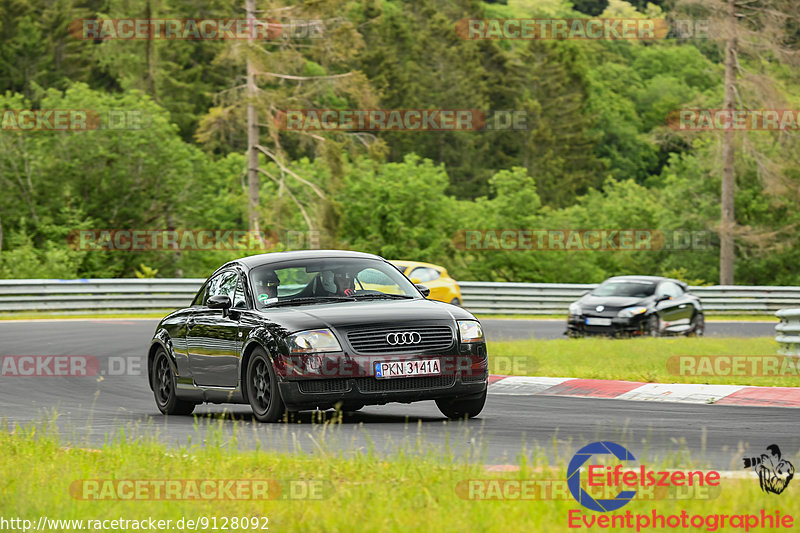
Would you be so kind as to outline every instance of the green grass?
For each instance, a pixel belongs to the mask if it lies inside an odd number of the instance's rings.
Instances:
[[[800,387],[800,376],[702,376],[680,375],[678,371],[672,372],[667,363],[672,356],[753,355],[777,355],[777,345],[772,338],[700,338],[668,337],[661,338],[606,339],[602,338],[489,342],[490,372],[498,374],[604,379],[667,383],[697,383]]]
[[[13,431],[0,429],[0,516],[24,518],[36,522],[41,515],[54,519],[142,519],[150,517],[161,520],[216,518],[219,524],[226,517],[268,517],[269,531],[332,532],[431,531],[435,532],[494,531],[567,531],[568,511],[581,510],[587,519],[601,515],[583,508],[569,496],[554,500],[516,500],[482,501],[468,498],[463,485],[470,480],[565,480],[566,463],[577,448],[558,444],[557,457],[548,462],[542,450],[525,452],[518,460],[519,472],[488,473],[481,464],[447,451],[447,447],[428,447],[418,442],[397,449],[389,458],[364,450],[343,455],[326,450],[322,441],[314,453],[285,454],[262,450],[239,452],[235,439],[225,441],[212,431],[206,437],[206,446],[169,448],[149,440],[129,440],[122,436],[96,449],[67,448],[53,429],[41,425]],[[319,486],[321,499],[204,500],[188,501],[160,500],[84,500],[73,497],[86,480],[282,480],[282,486]],[[800,499],[792,496],[792,486],[781,496],[762,494],[753,474],[751,479],[723,479],[712,499],[633,501],[617,512],[649,514],[654,510],[662,514],[757,513],[761,510],[800,515]],[[633,451],[639,461],[652,469],[674,467],[688,470],[703,467],[681,452],[660,463],[649,462],[642,445]],[[738,454],[732,451],[732,460],[739,461]]]

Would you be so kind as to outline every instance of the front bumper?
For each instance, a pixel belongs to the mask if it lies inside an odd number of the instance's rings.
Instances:
[[[481,395],[486,390],[488,383],[488,372],[483,375],[464,376],[450,375],[378,379],[371,377],[309,379],[280,382],[279,386],[282,398],[289,410],[316,409],[330,409],[338,403],[364,405],[380,405],[393,402],[408,403],[425,400],[464,398],[468,399]]]
[[[640,335],[644,333],[643,327],[650,315],[648,314],[643,314],[628,318],[595,316],[589,315],[569,315],[567,322],[567,329],[566,334],[570,336],[598,335],[605,336]],[[611,324],[602,326],[596,325],[586,325],[586,318],[605,318],[611,320]]]
[[[281,358],[278,367],[280,377],[278,385],[284,402],[289,410],[316,409],[325,409],[333,407],[340,402],[350,405],[380,405],[393,402],[408,403],[416,401],[479,396],[485,392],[488,385],[488,356],[485,343],[481,342],[460,346],[458,355],[449,354],[437,355],[389,355],[355,356],[333,355],[304,357],[298,359]],[[375,378],[375,362],[427,359],[436,358],[440,360],[441,370],[440,375],[384,378]],[[309,363],[314,370],[308,370]]]

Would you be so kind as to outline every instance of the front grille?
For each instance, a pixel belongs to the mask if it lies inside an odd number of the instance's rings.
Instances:
[[[370,377],[356,379],[356,384],[361,392],[368,393],[433,389],[451,387],[455,382],[455,375],[440,375],[438,376],[425,376],[404,378],[384,379],[378,379]]]
[[[299,381],[299,388],[302,393],[322,393],[343,392],[348,390],[348,379],[344,378],[326,379],[304,380]]]
[[[601,312],[596,311],[596,306],[591,306],[583,309],[583,317],[602,317],[611,318],[616,317],[618,313],[622,308],[620,307],[605,307],[603,311]]]
[[[440,326],[414,326],[363,328],[352,330],[347,333],[347,337],[350,344],[356,352],[366,354],[405,354],[431,352],[442,352],[452,347],[454,339],[453,331],[450,327],[444,325]],[[404,332],[416,332],[420,334],[422,340],[416,344],[390,345],[386,339],[387,334]]]

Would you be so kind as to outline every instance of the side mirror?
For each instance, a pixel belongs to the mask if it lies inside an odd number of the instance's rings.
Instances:
[[[667,300],[671,300],[672,298],[671,296],[664,294],[661,295],[656,297],[656,301],[657,303],[660,302]]]
[[[423,297],[427,298],[430,294],[430,289],[427,287],[418,283],[415,283],[415,287],[422,293]]]
[[[226,295],[215,295],[208,298],[207,302],[207,306],[212,309],[221,309],[224,311],[231,308],[232,304],[230,297]]]

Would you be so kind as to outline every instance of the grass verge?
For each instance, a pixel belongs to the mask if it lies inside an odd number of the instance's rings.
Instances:
[[[583,508],[566,492],[531,492],[537,499],[521,499],[518,491],[496,500],[475,499],[490,495],[489,490],[469,491],[477,479],[486,488],[486,481],[559,483],[563,489],[568,458],[549,465],[538,459],[520,461],[518,472],[489,473],[480,465],[436,450],[400,449],[388,459],[366,452],[346,457],[320,449],[313,454],[281,454],[263,450],[239,452],[234,442],[210,444],[203,447],[168,448],[153,441],[118,438],[97,449],[67,448],[54,430],[41,427],[0,431],[0,477],[5,481],[0,488],[0,515],[6,519],[17,517],[37,523],[40,516],[61,520],[171,520],[173,531],[195,530],[190,526],[175,527],[179,520],[208,520],[199,530],[213,530],[212,519],[222,532],[246,529],[232,526],[232,519],[246,519],[250,530],[315,532],[458,531],[566,531],[570,512],[589,521],[606,515]],[[722,479],[718,490],[679,499],[668,494],[665,499],[645,497],[631,501],[616,513],[679,515],[685,510],[689,515],[782,513],[800,515],[800,500],[786,493],[781,496],[763,494],[753,474],[750,479]],[[269,491],[257,499],[181,499],[189,480],[195,482],[275,480],[283,491]],[[153,491],[154,483],[181,480],[182,489],[168,498],[119,499],[124,481],[135,482]],[[661,467],[698,468],[685,456]],[[636,468],[641,464],[657,470],[638,449]],[[320,487],[310,499],[301,487]],[[63,525],[49,530],[77,530]],[[99,499],[85,500],[85,495],[98,495]],[[116,530],[134,530],[130,525]]]
[[[766,386],[800,387],[800,378],[796,373],[797,366],[777,367],[781,375],[759,376],[748,375],[753,367],[762,368],[759,361],[744,362],[744,371],[729,365],[730,375],[681,375],[679,366],[673,358],[679,356],[775,356],[778,346],[772,338],[701,338],[668,337],[662,338],[609,339],[599,338],[489,342],[490,372],[497,374],[604,379],[667,383],[728,384]],[[694,368],[701,369],[699,362]]]

